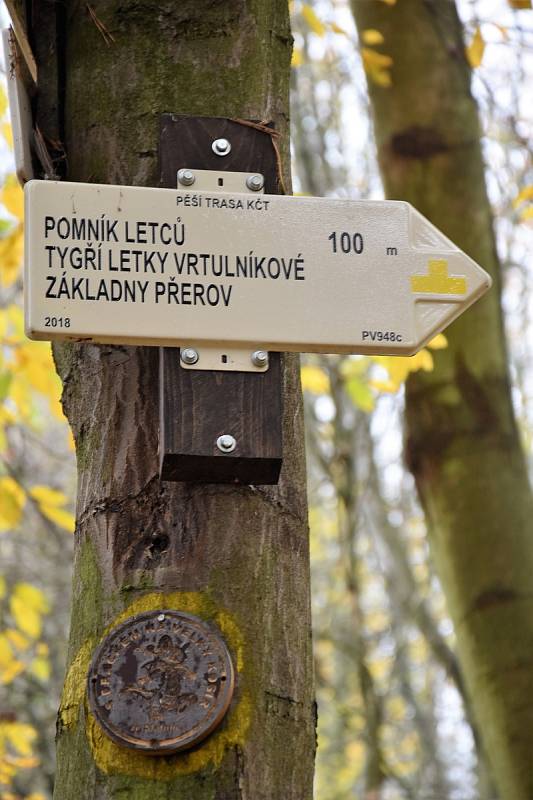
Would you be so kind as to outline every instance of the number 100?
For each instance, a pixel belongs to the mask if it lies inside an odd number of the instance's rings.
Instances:
[[[338,233],[333,231],[327,239],[332,242],[333,253],[339,252],[338,246],[340,247],[340,251],[345,254],[353,253],[358,254],[362,254],[364,247],[362,234],[358,233],[351,234],[347,232]]]

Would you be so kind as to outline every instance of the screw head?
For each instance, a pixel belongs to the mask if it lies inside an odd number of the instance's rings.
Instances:
[[[198,362],[199,358],[198,352],[192,348],[183,348],[180,353],[180,358],[183,363],[188,365],[192,365]]]
[[[247,177],[246,182],[246,186],[252,191],[260,191],[264,186],[264,179],[263,175],[259,174],[254,174]]]
[[[220,138],[213,141],[212,145],[212,149],[215,154],[219,156],[224,156],[228,155],[231,151],[231,144],[226,138]]]
[[[237,443],[235,438],[231,435],[227,434],[223,434],[217,438],[216,445],[219,450],[224,453],[230,453],[234,451],[236,447]]]
[[[165,615],[163,614],[159,614],[157,618],[157,620],[161,622],[165,620]]]
[[[268,352],[263,350],[258,350],[253,352],[251,358],[253,364],[257,367],[264,367],[268,365],[269,359]]]
[[[187,169],[180,169],[177,174],[179,183],[183,185],[188,186],[194,184],[195,180],[195,174],[191,170]]]

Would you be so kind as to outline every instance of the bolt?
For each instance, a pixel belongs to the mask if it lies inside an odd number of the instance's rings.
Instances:
[[[178,172],[178,181],[183,185],[188,186],[192,185],[195,181],[195,174],[191,170],[187,169],[180,169]]]
[[[246,182],[246,186],[252,191],[256,192],[261,190],[264,186],[264,177],[260,174],[254,174],[247,177]]]
[[[159,614],[157,618],[158,621],[161,622],[165,620],[165,615],[163,614]]]
[[[267,367],[269,360],[268,352],[263,350],[258,350],[253,352],[251,358],[253,364],[257,367]]]
[[[215,154],[219,156],[224,156],[228,155],[231,151],[231,144],[228,140],[224,138],[220,138],[213,141],[212,145],[212,149]]]
[[[197,363],[199,359],[199,354],[195,349],[191,348],[186,348],[181,350],[180,357],[182,362],[187,365],[193,365]]]
[[[226,453],[230,453],[234,451],[236,447],[237,443],[235,438],[231,435],[227,434],[223,434],[217,439],[216,443],[217,447],[221,452]]]

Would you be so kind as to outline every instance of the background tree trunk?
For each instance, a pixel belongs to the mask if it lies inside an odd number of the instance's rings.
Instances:
[[[378,0],[351,0],[359,32],[374,27],[384,35],[383,51],[394,58],[391,89],[370,84],[380,165],[388,198],[408,200],[495,277],[495,288],[447,331],[449,347],[437,354],[435,371],[413,375],[407,385],[407,455],[430,526],[433,553],[455,626],[461,663],[500,791],[504,800],[529,800],[533,795],[533,763],[531,756],[533,721],[533,595],[532,496],[512,407],[499,299],[500,277],[484,177],[477,109],[470,91],[470,69],[466,59],[461,25],[453,1],[403,0],[392,7]]]
[[[64,344],[55,348],[56,363],[64,385],[64,406],[74,432],[79,472],[74,591],[68,670],[58,721],[58,765],[55,798],[62,800],[126,797],[130,800],[262,798],[285,800],[311,798],[315,738],[310,629],[309,572],[301,400],[298,385],[298,358],[286,357],[284,373],[284,466],[279,487],[160,484],[157,475],[158,349]],[[33,37],[41,74],[36,116],[50,146],[66,154],[65,178],[72,181],[157,186],[159,117],[162,112],[272,120],[282,134],[285,181],[289,174],[287,128],[291,40],[286,0],[236,0],[230,3],[201,0],[154,3],[135,0],[97,0],[90,6],[68,1],[55,6],[36,0],[33,11]],[[104,631],[137,611],[168,606],[214,620],[221,627],[238,667],[238,688],[230,712],[220,729],[190,753],[167,757],[148,757],[117,747],[103,734],[86,709],[85,684],[88,662]]]

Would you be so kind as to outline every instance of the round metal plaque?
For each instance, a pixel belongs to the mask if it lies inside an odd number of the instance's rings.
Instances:
[[[90,708],[105,732],[118,744],[156,755],[176,752],[197,744],[218,726],[229,707],[234,687],[234,672],[229,652],[221,636],[203,621],[191,615],[171,610],[162,610],[136,615],[110,633],[96,651],[89,671],[88,690]]]

